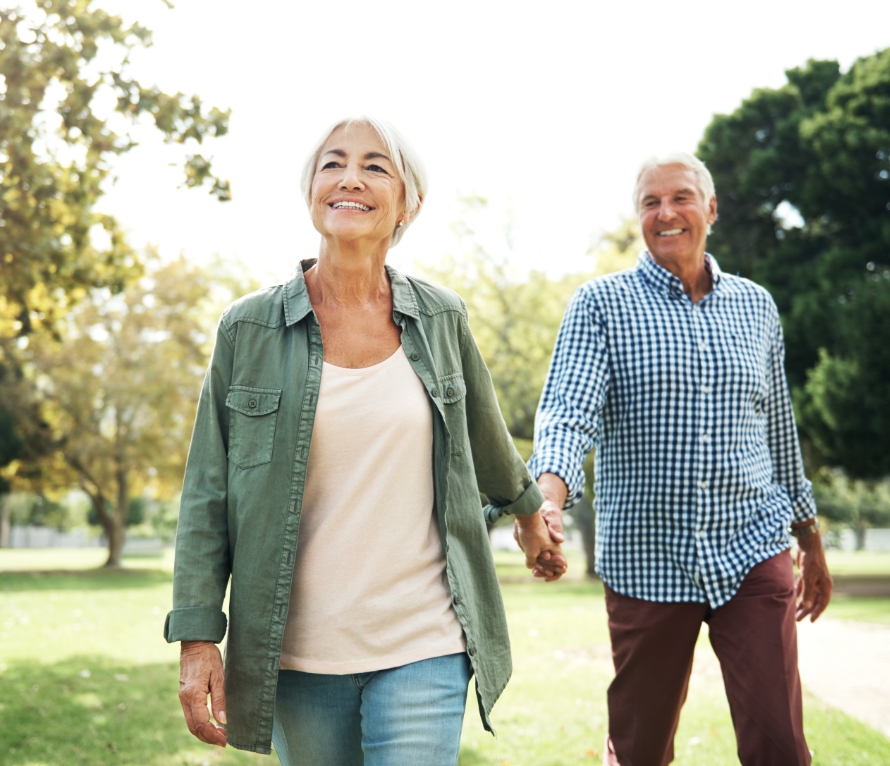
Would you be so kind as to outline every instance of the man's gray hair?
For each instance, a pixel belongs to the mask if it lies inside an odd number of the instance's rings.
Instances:
[[[650,157],[641,164],[636,180],[633,195],[633,200],[635,212],[639,213],[640,207],[640,186],[643,175],[648,170],[669,165],[680,165],[693,172],[696,178],[698,188],[702,195],[704,204],[707,206],[715,193],[714,183],[711,174],[703,162],[691,154],[684,152],[673,152]]]
[[[428,178],[425,166],[417,152],[399,131],[387,121],[368,116],[359,116],[340,120],[330,126],[322,135],[308,156],[301,174],[301,190],[307,205],[311,205],[311,188],[321,150],[332,134],[341,127],[348,127],[352,125],[367,125],[374,129],[385,146],[396,168],[399,178],[404,183],[406,208],[409,217],[404,226],[398,226],[393,233],[390,248],[397,244],[418,212],[428,187]]]

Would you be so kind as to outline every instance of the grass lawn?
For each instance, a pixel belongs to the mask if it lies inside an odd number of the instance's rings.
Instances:
[[[128,571],[110,572],[86,569],[104,561],[102,550],[77,551],[0,551],[0,762],[6,766],[141,764],[148,766],[188,766],[236,764],[276,764],[278,759],[204,746],[187,733],[177,699],[178,647],[165,644],[160,631],[170,603],[171,554],[127,558]],[[605,691],[612,673],[601,585],[577,578],[550,585],[515,578],[526,574],[520,556],[498,552],[514,652],[514,678],[495,709],[493,719],[499,737],[493,738],[482,730],[473,699],[468,706],[460,766],[549,766],[599,763],[606,724]],[[736,764],[732,730],[719,672],[703,633],[691,689],[676,741],[677,764]],[[890,764],[890,741],[862,723],[806,697],[807,734],[817,764]],[[582,567],[574,554],[569,563],[576,574]],[[862,610],[863,598],[850,604]]]

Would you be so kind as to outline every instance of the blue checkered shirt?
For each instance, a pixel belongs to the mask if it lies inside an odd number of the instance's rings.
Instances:
[[[597,512],[596,571],[618,593],[657,602],[703,602],[717,608],[734,596],[747,572],[756,564],[789,548],[789,525],[816,515],[810,482],[805,479],[784,367],[784,344],[778,312],[768,292],[748,280],[721,273],[714,258],[707,256],[714,289],[696,305],[683,290],[681,281],[642,252],[635,268],[592,280],[578,288],[563,319],[536,421],[535,450],[529,466],[535,477],[549,471],[561,477],[569,488],[568,508],[581,497],[584,484],[582,465],[586,454],[595,446],[595,507]]]

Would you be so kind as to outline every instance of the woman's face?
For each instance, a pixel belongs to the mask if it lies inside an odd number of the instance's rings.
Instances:
[[[406,221],[404,185],[397,174],[395,164],[378,134],[371,126],[359,123],[339,128],[333,132],[322,148],[316,166],[310,197],[310,213],[314,226],[324,237],[346,241],[367,240],[370,244],[390,239],[400,221]]]

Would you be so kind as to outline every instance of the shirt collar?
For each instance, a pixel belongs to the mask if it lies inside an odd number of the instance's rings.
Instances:
[[[639,255],[636,267],[638,273],[642,275],[646,282],[659,292],[666,296],[672,293],[680,295],[684,292],[681,279],[656,263],[647,250],[643,250]],[[705,267],[710,272],[712,279],[712,292],[716,292],[722,280],[722,273],[716,259],[711,255],[705,252]]]
[[[317,258],[312,258],[301,261],[288,281],[285,285],[284,308],[286,325],[290,326],[301,320],[312,311],[304,275],[306,271],[317,263]],[[408,279],[394,268],[386,263],[385,268],[389,277],[391,285],[394,310],[419,320],[419,310],[415,294]]]

